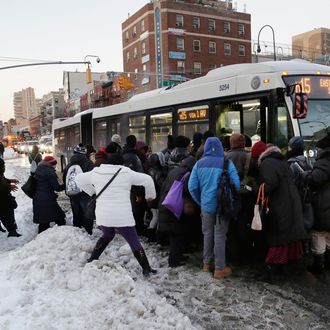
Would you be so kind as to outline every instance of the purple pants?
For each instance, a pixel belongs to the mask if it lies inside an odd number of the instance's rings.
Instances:
[[[115,234],[118,233],[125,239],[130,246],[131,250],[134,251],[138,250],[142,248],[142,246],[138,238],[135,226],[129,227],[112,227],[100,226],[101,229],[103,233],[103,237],[110,241],[114,238]]]

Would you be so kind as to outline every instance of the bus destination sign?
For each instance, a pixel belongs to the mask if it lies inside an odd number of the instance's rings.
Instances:
[[[290,85],[294,84],[298,84],[295,91],[297,93],[301,92],[306,93],[309,98],[330,98],[330,76],[314,75],[316,76],[282,76],[285,83]]]
[[[208,109],[206,108],[202,108],[204,109],[185,110],[179,110],[178,113],[178,121],[181,122],[190,121],[205,120],[209,118],[208,115]]]

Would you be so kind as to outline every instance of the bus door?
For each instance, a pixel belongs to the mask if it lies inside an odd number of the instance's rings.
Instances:
[[[81,116],[81,140],[80,142],[84,144],[88,144],[92,145],[92,122],[92,113],[88,113]]]
[[[239,133],[247,135],[251,140],[252,145],[260,140],[264,141],[268,141],[268,114],[270,106],[269,103],[269,97],[265,96],[261,97],[242,100],[226,101],[219,100],[215,106],[215,125],[216,135],[220,137],[225,144],[223,148],[229,148],[229,136],[233,133]]]

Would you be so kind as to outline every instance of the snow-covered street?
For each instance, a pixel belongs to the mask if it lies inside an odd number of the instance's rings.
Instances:
[[[100,231],[96,229],[92,237],[82,230],[71,226],[71,215],[69,201],[63,192],[59,196],[59,203],[67,214],[67,226],[54,227],[37,236],[37,227],[32,220],[32,202],[20,189],[15,195],[19,206],[15,212],[18,230],[24,236],[17,238],[7,238],[7,233],[0,233],[0,330],[51,329],[229,329],[330,329],[329,290],[325,292],[324,300],[309,299],[297,292],[296,288],[289,285],[280,286],[258,283],[244,275],[235,277],[222,281],[214,280],[210,274],[202,273],[199,268],[200,254],[191,254],[190,259],[197,258],[187,266],[171,269],[167,267],[167,251],[161,250],[155,245],[144,244],[151,265],[158,270],[158,274],[145,279],[138,264],[125,241],[118,235],[98,260],[86,265],[86,260],[100,235]],[[6,178],[18,178],[22,185],[26,180],[30,169],[26,156],[20,156],[6,161]]]

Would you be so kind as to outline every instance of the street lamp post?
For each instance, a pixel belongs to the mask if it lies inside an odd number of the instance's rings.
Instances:
[[[268,25],[265,25],[259,30],[257,42],[257,52],[260,53],[261,51],[259,40],[260,34],[262,30],[266,27],[269,27],[272,31],[273,37],[273,41],[274,57],[274,61],[276,61],[276,54],[275,39],[275,35],[274,30],[271,25],[266,24]]]

